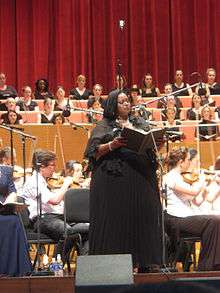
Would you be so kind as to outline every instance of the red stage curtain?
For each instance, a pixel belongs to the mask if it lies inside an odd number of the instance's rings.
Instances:
[[[94,83],[102,83],[106,92],[114,86],[114,78],[117,68],[117,58],[122,64],[122,71],[126,77],[129,86],[134,83],[140,84],[143,76],[146,72],[151,72],[158,85],[162,89],[165,82],[172,81],[174,72],[178,68],[183,69],[187,81],[191,83],[190,72],[200,71],[204,79],[206,68],[212,66],[220,73],[220,57],[218,53],[220,48],[220,27],[218,23],[220,16],[220,0],[214,0],[76,0],[0,0],[0,70],[6,73],[8,78],[7,83],[15,86],[20,91],[23,85],[28,84],[34,87],[34,82],[42,76],[48,79],[52,90],[55,91],[57,85],[63,85],[68,93],[75,84],[75,77],[81,73],[87,75],[88,85],[90,89]],[[125,20],[125,29],[121,31],[118,24],[120,19]]]

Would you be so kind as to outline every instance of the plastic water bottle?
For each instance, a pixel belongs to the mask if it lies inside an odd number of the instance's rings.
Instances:
[[[57,258],[58,272],[57,272],[59,277],[63,277],[64,273],[63,275],[63,265],[62,261],[61,256],[60,254],[57,254]]]
[[[49,267],[49,270],[54,273],[55,276],[58,276],[58,271],[59,269],[58,264],[55,259],[56,258],[52,258],[52,261]]]

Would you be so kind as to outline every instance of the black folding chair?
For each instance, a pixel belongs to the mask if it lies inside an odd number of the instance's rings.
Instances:
[[[89,225],[89,193],[90,193],[89,189],[69,189],[64,196],[64,242],[68,238],[73,238],[76,242],[77,247],[78,245],[78,254],[82,254],[83,244],[83,240],[88,239]],[[66,256],[66,260],[68,265],[68,269],[70,272],[70,265],[69,258],[70,252]],[[67,227],[67,222],[71,227],[69,230]]]
[[[46,235],[42,233],[40,233],[39,238],[38,240],[38,233],[34,231],[29,216],[29,212],[28,208],[25,208],[19,213],[19,217],[22,223],[26,234],[27,240],[29,245],[34,245],[38,246],[38,243],[41,247],[42,246],[48,245],[48,249],[47,254],[49,254],[50,245],[54,245],[58,244],[58,242],[50,238]],[[34,270],[38,259],[39,253],[38,248],[35,255],[34,257],[33,268]],[[24,199],[20,197],[19,197],[18,201],[24,203]]]

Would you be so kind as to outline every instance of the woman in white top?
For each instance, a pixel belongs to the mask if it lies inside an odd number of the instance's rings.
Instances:
[[[167,191],[167,208],[166,221],[168,228],[171,227],[176,230],[177,234],[185,236],[189,236],[201,237],[201,249],[199,259],[198,268],[200,271],[209,270],[220,270],[220,252],[218,248],[220,247],[220,217],[211,215],[195,215],[194,211],[191,207],[191,201],[202,191],[205,186],[204,180],[201,180],[191,185],[185,182],[181,174],[188,169],[190,161],[189,162],[190,157],[187,148],[182,147],[174,150],[172,150],[169,155],[168,162],[170,170],[164,177],[164,185]]]

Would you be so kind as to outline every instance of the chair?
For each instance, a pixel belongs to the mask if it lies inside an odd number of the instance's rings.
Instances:
[[[19,217],[23,225],[24,229],[26,233],[27,240],[29,245],[37,245],[39,244],[41,246],[48,245],[48,249],[47,254],[49,254],[50,245],[52,244],[54,245],[58,244],[58,242],[50,238],[46,235],[42,233],[40,233],[39,238],[38,240],[38,233],[33,230],[31,222],[29,217],[29,213],[28,208],[24,208],[19,214]],[[39,254],[38,248],[34,257],[33,268],[34,271],[38,258]],[[20,197],[18,197],[18,201],[20,202],[24,202],[24,199]]]
[[[79,254],[83,254],[83,240],[88,239],[89,225],[89,193],[90,193],[89,189],[69,189],[64,196],[64,241],[69,237],[76,239],[77,235],[77,240],[78,250]],[[68,266],[68,270],[70,271],[69,261],[69,257],[70,253],[66,257],[67,264]],[[67,222],[71,227],[71,229],[67,229]]]

